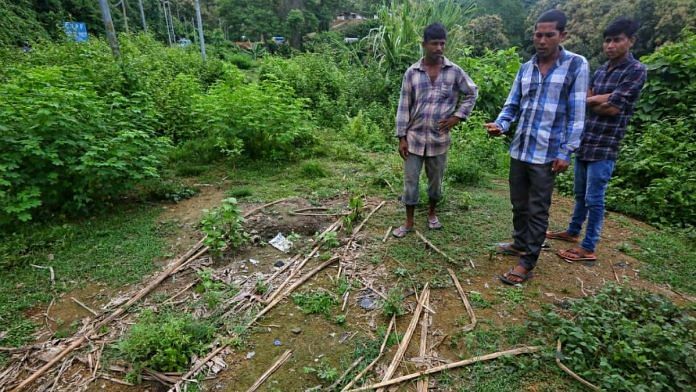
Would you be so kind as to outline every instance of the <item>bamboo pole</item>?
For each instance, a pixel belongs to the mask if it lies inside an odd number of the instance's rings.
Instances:
[[[428,246],[448,260],[450,262],[454,264],[456,264],[455,260],[453,259],[438,248],[428,240],[417,230],[415,232],[418,237]]]
[[[463,327],[463,331],[467,332],[473,330],[477,324],[477,319],[473,310],[473,308],[469,302],[467,297],[461,285],[452,269],[448,268],[448,271],[455,285],[464,304],[471,321],[470,324]]]
[[[600,388],[587,381],[578,375],[563,364],[562,363],[560,358],[562,357],[561,344],[560,339],[557,339],[556,356],[556,362],[559,367],[566,373],[584,385],[591,389],[595,391],[600,391]]]
[[[533,353],[540,351],[542,347],[536,346],[526,346],[520,348],[502,351],[472,358],[435,367],[422,371],[406,375],[393,379],[387,381],[383,381],[379,383],[350,390],[349,392],[356,392],[370,390],[384,387],[400,383],[420,377],[424,375],[428,375],[476,363],[490,360],[505,356],[510,356]]]
[[[423,316],[421,320],[421,329],[420,342],[419,355],[423,358],[425,358],[427,351],[427,339],[429,323],[430,315],[426,312]],[[428,392],[428,387],[429,381],[427,376],[426,376],[418,380],[417,385],[417,392]],[[425,300],[424,306],[429,305],[429,293],[428,296]]]
[[[371,218],[373,214],[377,211],[385,204],[386,204],[386,201],[382,201],[378,206],[374,208],[362,222],[353,230],[352,235],[354,236],[360,231],[367,221]]]
[[[347,375],[356,367],[360,364],[364,358],[365,357],[361,356],[353,362],[348,368],[328,389],[330,391],[334,391],[340,384]]]
[[[384,353],[387,341],[393,328],[395,324],[395,316],[392,316],[392,318],[386,332],[382,342],[378,356],[366,367],[353,378],[340,392],[344,392],[348,390],[371,369],[380,360]]]
[[[420,299],[407,329],[396,353],[383,377],[382,381],[384,382],[390,379],[395,372],[402,359],[404,354],[408,347],[410,341],[414,332],[423,309],[423,305],[429,296],[429,287],[427,282],[421,294]],[[383,391],[383,389],[379,389],[378,391]]]
[[[289,359],[292,354],[292,350],[288,350],[283,353],[269,369],[246,391],[249,392],[253,392],[257,390],[266,380],[268,378]]]
[[[156,279],[149,284],[109,316],[89,329],[67,347],[55,355],[55,357],[33,373],[13,389],[12,392],[18,392],[22,390],[54,366],[70,353],[79,347],[96,331],[103,326],[106,325],[122,314],[131,306],[150,292],[170,275],[175,270],[181,265],[188,261],[191,254],[200,248],[205,238],[197,243],[182,256],[173,263],[164,271],[158,275]]]
[[[291,199],[293,198],[282,198],[255,208],[251,210],[243,215],[244,218],[247,218],[268,207]]]

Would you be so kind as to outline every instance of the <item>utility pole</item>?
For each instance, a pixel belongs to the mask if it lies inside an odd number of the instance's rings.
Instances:
[[[172,45],[173,41],[172,35],[170,27],[170,21],[168,16],[167,5],[167,0],[161,0],[161,2],[163,14],[165,21],[165,25],[167,32],[168,42],[170,46]]]
[[[120,51],[109,7],[108,0],[99,0],[99,4],[101,9],[103,21],[105,28],[107,39],[111,48],[113,54],[116,59],[120,59]]]
[[[121,0],[122,10],[124,21],[125,32],[128,33],[129,31],[128,25],[128,21],[126,5],[126,0]]]
[[[206,55],[204,37],[203,31],[201,14],[200,7],[200,0],[195,0],[195,5],[196,17],[198,24],[199,41],[201,50],[201,53],[203,61],[206,61]]]
[[[144,10],[142,0],[138,0],[138,2],[140,13],[142,25],[144,32],[147,32],[147,27]]]
[[[169,26],[171,30],[172,41],[175,45],[177,42],[176,35],[174,26],[173,21],[173,19],[171,7],[171,2],[170,0],[166,0],[167,13],[167,17],[169,22]]]

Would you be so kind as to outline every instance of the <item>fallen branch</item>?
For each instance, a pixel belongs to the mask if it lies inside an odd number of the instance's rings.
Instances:
[[[386,205],[386,201],[382,201],[379,205],[372,210],[368,215],[352,232],[352,236],[355,236],[362,228],[375,212],[379,210],[385,203]]]
[[[386,242],[390,235],[393,228],[393,226],[389,226],[382,240],[383,243]]]
[[[330,391],[334,391],[347,375],[356,367],[363,361],[364,357],[362,356],[361,356],[353,362],[343,374],[327,389]]]
[[[129,386],[134,386],[134,384],[118,379],[102,374],[100,374],[99,377],[100,378],[119,384]]]
[[[279,368],[289,359],[292,354],[292,350],[288,350],[283,353],[269,369],[246,391],[249,392],[254,392],[264,383],[267,378]]]
[[[612,263],[610,261],[609,264],[611,268],[616,281],[617,281],[617,283],[621,284],[621,283],[614,267]]]
[[[41,266],[33,264],[30,264],[32,267],[40,269],[48,269],[50,274],[51,286],[54,286],[55,284],[55,273],[53,267],[51,266],[45,267],[47,266]]]
[[[282,198],[255,208],[251,210],[243,215],[244,218],[247,218],[266,208],[279,203],[292,199],[293,198]]]
[[[520,348],[498,352],[481,356],[474,357],[469,359],[435,367],[423,371],[402,376],[397,378],[371,385],[350,390],[350,392],[357,392],[375,389],[397,384],[423,376],[432,374],[447,370],[465,366],[475,363],[495,359],[504,356],[509,356],[532,353],[540,351],[542,347],[536,346],[526,346]]]
[[[12,391],[17,392],[22,390],[54,366],[70,353],[85,343],[89,337],[102,327],[106,325],[124,313],[128,308],[148,294],[157,286],[168,277],[180,266],[187,262],[192,254],[202,246],[205,237],[197,243],[182,256],[174,262],[153,281],[110,315],[87,330],[72,343],[54,356],[54,358],[39,369],[34,372],[26,379],[16,386]],[[204,247],[205,251],[209,248]]]
[[[566,373],[584,385],[591,389],[595,391],[600,391],[600,388],[585,380],[567,367],[561,362],[562,353],[561,348],[561,343],[560,339],[557,340],[556,355],[556,362],[559,367]]]
[[[580,283],[580,286],[581,292],[583,295],[583,296],[587,297],[588,295],[584,289],[584,282],[578,277],[576,277],[576,281],[577,279]]]
[[[429,321],[430,316],[426,313],[422,316],[421,325],[421,330],[420,341],[419,354],[421,357],[425,357],[427,353],[427,337],[428,333]],[[416,388],[417,392],[428,392],[428,385],[429,381],[427,376],[426,376],[418,380]],[[425,300],[424,305],[429,305],[429,295]]]
[[[384,337],[380,349],[378,356],[366,367],[355,376],[341,391],[342,392],[346,391],[360,379],[380,360],[383,355],[388,339],[393,328],[395,324],[395,317],[393,315]]]
[[[90,308],[86,305],[74,297],[70,297],[73,302],[74,302],[89,312],[95,316],[98,316],[98,313]]]
[[[221,352],[229,346],[226,344],[221,345],[206,356],[203,360],[199,361],[186,373],[172,386],[169,388],[168,392],[176,391],[180,391],[180,384],[187,381],[198,372],[200,368],[204,366],[207,362],[211,360]]]
[[[382,381],[384,382],[390,379],[396,370],[402,359],[411,339],[423,309],[423,305],[429,296],[429,291],[428,287],[429,283],[426,284],[421,294],[420,299],[407,329],[399,346],[397,351],[383,377]],[[378,390],[383,392],[383,389]]]
[[[467,297],[456,275],[452,269],[448,268],[448,271],[455,285],[464,304],[471,321],[470,323],[462,328],[464,332],[467,332],[473,330],[477,324],[477,319],[473,310],[473,308],[469,302]]]
[[[199,278],[197,278],[192,282],[176,293],[163,302],[162,304],[167,304],[171,302],[176,298],[191,288],[199,282]]]
[[[428,246],[448,260],[450,262],[454,264],[456,264],[455,260],[450,257],[438,248],[428,240],[417,230],[415,232],[418,237]]]

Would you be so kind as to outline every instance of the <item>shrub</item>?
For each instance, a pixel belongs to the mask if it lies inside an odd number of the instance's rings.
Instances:
[[[617,391],[666,391],[689,390],[696,382],[696,344],[696,319],[661,296],[614,285],[610,285],[602,289],[596,296],[579,299],[571,305],[572,319],[566,319],[553,312],[537,316],[532,326],[549,334],[554,343],[557,336],[563,344],[563,362],[581,376],[604,390]]]
[[[323,291],[310,291],[312,292],[298,293],[294,294],[291,296],[294,303],[302,309],[303,313],[308,314],[321,314],[328,318],[331,314],[331,310],[339,303],[338,299],[331,293]]]
[[[242,226],[244,220],[238,206],[236,198],[228,198],[223,200],[221,206],[212,210],[204,210],[204,216],[201,221],[201,229],[206,235],[205,244],[215,251],[221,251],[229,247],[234,249],[239,247],[247,241],[247,235]]]
[[[133,381],[138,378],[141,370],[146,367],[161,372],[179,372],[188,370],[192,356],[204,354],[207,346],[211,341],[214,335],[215,329],[211,324],[203,321],[194,320],[191,314],[167,312],[156,314],[149,310],[145,310],[123,340],[118,343],[117,348],[120,355],[131,364],[133,368],[129,378]]]
[[[82,211],[96,202],[112,200],[144,179],[157,177],[161,160],[169,145],[168,140],[155,137],[154,132],[156,121],[155,112],[151,100],[139,93],[127,98],[115,92],[104,98],[97,96],[90,82],[73,82],[71,68],[53,67],[16,68],[13,73],[0,87],[0,150],[4,151],[0,158],[0,223],[7,223],[16,219],[24,221],[30,220],[40,206],[45,210],[60,209],[66,212]]]

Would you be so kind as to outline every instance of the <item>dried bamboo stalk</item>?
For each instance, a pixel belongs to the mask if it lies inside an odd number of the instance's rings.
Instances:
[[[37,370],[15,387],[11,392],[18,392],[22,390],[45,373],[59,362],[66,356],[84,343],[89,336],[121,315],[131,306],[153,290],[158,285],[180,266],[187,262],[192,254],[201,247],[205,238],[203,238],[191,248],[181,257],[174,262],[164,271],[157,276],[157,278],[140,291],[133,297],[110,315],[97,324],[90,328],[67,347],[57,354],[53,359]]]
[[[70,297],[73,302],[74,302],[95,316],[99,316],[97,312],[93,310],[85,304],[78,300],[74,297]]]
[[[229,346],[226,344],[220,346],[207,355],[204,359],[196,364],[186,373],[172,386],[169,388],[168,392],[176,391],[180,391],[180,385],[184,382],[188,381],[191,377],[197,373],[199,369],[205,365],[209,361]]]
[[[448,268],[448,271],[455,285],[464,304],[471,321],[469,324],[463,327],[463,331],[467,332],[473,330],[477,324],[477,319],[474,312],[472,307],[456,275],[452,269]]]
[[[540,351],[543,347],[535,346],[526,346],[520,348],[502,351],[481,356],[474,357],[469,359],[435,367],[422,371],[406,375],[386,381],[371,385],[350,390],[349,392],[357,392],[381,388],[392,385],[397,384],[420,377],[424,375],[429,375],[443,371],[465,366],[475,363],[495,359],[504,356],[509,356],[532,353]]]
[[[353,378],[340,392],[345,392],[351,387],[359,380],[380,360],[384,353],[385,347],[391,332],[395,324],[395,316],[392,316],[392,318],[386,332],[382,343],[380,349],[378,356],[366,367]]]
[[[283,292],[286,285],[297,275],[312,256],[320,249],[320,245],[316,245],[312,250],[309,255],[304,258],[299,264],[296,268],[294,268],[286,278],[279,286],[265,301],[267,303],[271,303],[279,295]]]
[[[292,354],[292,350],[288,350],[283,353],[269,369],[246,391],[249,392],[254,392],[264,383],[267,378],[279,368],[289,359]]]
[[[354,236],[360,231],[367,221],[371,218],[373,214],[377,211],[385,204],[386,204],[386,201],[382,201],[379,205],[372,210],[368,215],[352,232],[352,236]]]
[[[196,284],[198,283],[200,279],[196,278],[196,279],[173,295],[163,302],[163,304],[167,304],[171,302],[176,298],[191,288]]]
[[[390,234],[393,228],[393,226],[389,226],[382,240],[383,243],[386,242],[389,237]]]
[[[266,208],[279,203],[292,199],[293,198],[282,198],[255,208],[251,210],[243,215],[243,218],[247,218]]]
[[[421,330],[420,341],[419,354],[421,357],[425,357],[427,353],[427,339],[429,323],[429,319],[430,317],[428,313],[424,313],[421,322]],[[418,380],[417,385],[417,392],[428,392],[428,387],[429,381],[427,376],[426,376]],[[429,305],[429,292],[426,299],[425,297],[424,305]]]
[[[423,304],[428,297],[429,293],[428,283],[427,282],[421,294],[420,299],[407,329],[397,351],[392,360],[386,372],[385,373],[382,381],[384,382],[390,379],[399,365],[408,346],[414,332],[423,309]],[[377,391],[384,391],[381,389]]]
[[[561,347],[561,343],[560,339],[557,339],[556,356],[556,362],[559,367],[565,372],[579,382],[591,389],[595,391],[600,391],[601,389],[593,384],[587,381],[578,375],[563,364],[560,359],[562,355]]]
[[[455,260],[453,259],[438,248],[428,240],[417,230],[415,232],[418,237],[428,246],[448,260],[450,262],[454,264],[456,264]]]
[[[334,391],[340,384],[347,375],[361,363],[364,358],[365,357],[361,356],[353,362],[343,374],[327,389],[330,391]]]

